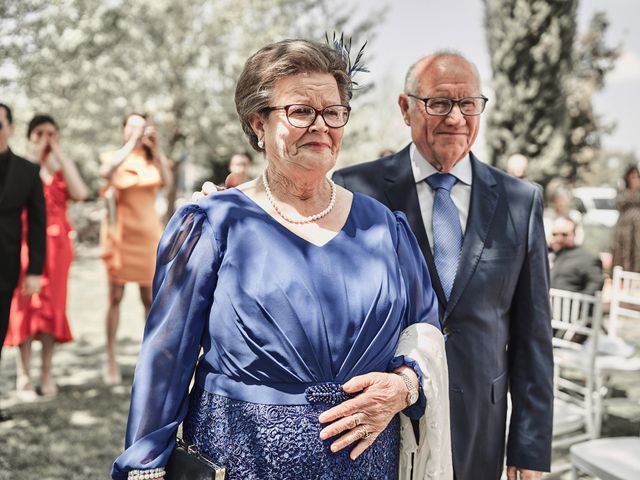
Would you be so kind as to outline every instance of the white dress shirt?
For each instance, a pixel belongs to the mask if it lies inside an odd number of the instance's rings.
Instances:
[[[426,160],[417,149],[413,142],[410,147],[410,153],[411,165],[415,182],[421,214],[428,238],[430,246],[433,252],[432,210],[433,210],[434,193],[430,186],[425,182],[425,178],[440,172]],[[463,159],[459,161],[449,173],[455,176],[459,181],[451,188],[451,198],[458,210],[463,235],[465,233],[470,204],[472,180],[472,170],[470,157],[468,153]]]

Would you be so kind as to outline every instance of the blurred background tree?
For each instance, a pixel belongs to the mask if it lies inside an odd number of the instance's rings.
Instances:
[[[615,126],[605,123],[593,109],[593,96],[604,87],[606,76],[614,67],[620,52],[620,46],[609,46],[604,39],[609,25],[606,15],[600,12],[594,15],[585,33],[576,39],[576,11],[578,0],[486,0],[486,25],[493,72],[493,85],[496,97],[488,113],[487,148],[492,164],[503,167],[511,154],[521,153],[529,158],[529,177],[545,187],[552,179],[560,177],[567,183],[595,183],[598,179],[597,168],[606,168],[608,156],[602,150],[601,138],[612,130]]]
[[[569,123],[566,100],[567,86],[566,81],[571,72],[573,47],[576,28],[576,14],[577,0],[486,0],[485,20],[493,75],[493,86],[495,98],[488,113],[486,139],[489,158],[492,164],[504,167],[510,154],[521,153],[529,158],[529,176],[544,185],[556,173],[555,166],[566,158],[565,145]]]
[[[613,130],[615,125],[607,123],[594,111],[592,97],[604,87],[606,75],[613,70],[616,61],[620,55],[620,47],[607,45],[605,38],[609,24],[606,14],[599,12],[593,16],[585,33],[579,38],[574,49],[573,71],[568,80],[568,91],[567,102],[569,121],[567,146],[566,144],[567,160],[558,166],[558,175],[564,178],[570,183],[598,183],[597,174],[611,169],[608,160],[609,155],[602,148],[602,137]]]
[[[358,46],[374,36],[373,26],[381,11],[373,11],[363,20],[347,26],[354,8],[334,0],[275,0],[268,2],[253,0],[194,0],[188,3],[177,0],[141,0],[133,3],[120,0],[25,0],[20,2],[0,1],[0,86],[5,94],[27,99],[25,105],[16,105],[16,116],[25,123],[33,112],[50,112],[60,123],[65,139],[64,146],[77,162],[96,193],[99,182],[97,175],[99,153],[121,145],[121,121],[126,113],[136,111],[151,112],[159,126],[166,155],[175,162],[178,173],[177,187],[189,192],[205,178],[221,182],[226,174],[226,164],[232,152],[249,149],[238,122],[234,102],[235,81],[248,55],[267,43],[289,37],[301,37],[322,41],[325,33],[345,30]],[[175,189],[169,193],[169,214],[176,195]],[[190,177],[184,175],[184,164],[189,164]]]
[[[233,100],[235,80],[248,55],[267,42],[297,36],[323,41],[325,32],[344,31],[354,38],[354,51],[366,40],[365,66],[375,50],[375,28],[384,18],[384,10],[356,11],[356,2],[333,0],[275,0],[267,3],[254,0],[196,0],[186,3],[175,0],[141,0],[137,2],[86,0],[28,0],[20,1],[0,0],[0,85],[4,99],[14,105],[18,125],[23,125],[34,112],[50,112],[60,121],[65,146],[97,193],[98,154],[121,145],[121,118],[130,111],[152,112],[161,130],[165,153],[176,163],[178,188],[189,193],[205,179],[224,180],[228,158],[235,151],[249,149],[238,123]],[[601,139],[612,128],[595,113],[591,98],[601,89],[619,54],[619,47],[610,47],[605,39],[609,22],[604,14],[596,14],[584,34],[576,38],[576,0],[485,0],[487,36],[494,76],[492,97],[487,114],[487,158],[500,167],[511,153],[523,153],[530,158],[530,176],[544,185],[558,173],[571,182],[592,183],[600,181],[597,166],[610,165],[609,157],[622,158],[602,150]],[[391,128],[390,120],[397,116],[397,86],[386,84],[384,78],[376,88],[356,93],[353,100],[354,109],[339,161],[339,167],[375,158],[382,147],[401,148],[409,136],[401,122]],[[25,143],[23,134],[13,140],[19,152]],[[356,79],[359,83],[370,84],[366,74]],[[172,205],[177,191],[169,192],[168,205]]]

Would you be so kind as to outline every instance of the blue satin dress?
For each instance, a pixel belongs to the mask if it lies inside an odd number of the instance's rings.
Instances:
[[[356,193],[344,228],[321,248],[293,234],[239,190],[231,189],[180,209],[170,221],[160,242],[154,286],[154,297],[135,374],[126,439],[126,450],[113,465],[113,479],[125,479],[130,469],[151,469],[165,465],[174,447],[176,431],[183,421],[183,436],[218,463],[227,466],[229,479],[392,479],[397,477],[399,436],[397,416],[364,454],[355,461],[348,459],[348,449],[336,454],[329,452],[330,441],[320,441],[318,415],[346,398],[339,385],[360,374],[389,371],[404,363],[420,370],[410,358],[393,356],[401,331],[414,322],[428,322],[438,326],[437,303],[423,256],[403,214],[393,212],[367,196]],[[418,418],[425,404],[423,394],[417,404],[404,412]],[[189,395],[188,388],[195,367],[195,383]]]

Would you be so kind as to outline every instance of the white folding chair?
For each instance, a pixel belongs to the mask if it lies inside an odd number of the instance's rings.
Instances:
[[[613,274],[611,290],[611,300],[609,315],[609,329],[608,334],[613,337],[618,336],[618,330],[620,317],[625,317],[640,320],[640,273],[625,271],[619,266],[615,266],[613,270]]]
[[[596,380],[600,393],[602,414],[606,415],[611,406],[619,405],[638,404],[637,400],[624,397],[615,397],[611,395],[613,383],[622,387],[635,384],[640,381],[640,358],[637,354],[635,347],[624,340],[620,334],[621,317],[640,321],[640,273],[624,271],[621,266],[614,266],[613,273],[608,324],[608,335],[601,337],[599,352],[596,361]]]
[[[578,470],[603,480],[640,480],[640,437],[615,437],[596,439],[573,445],[570,449],[570,457],[572,464],[572,480],[578,480]]]
[[[601,304],[599,294],[592,296],[554,289],[550,291],[552,317],[554,361],[554,401],[553,448],[562,448],[587,439],[597,438],[600,430],[597,393],[597,384],[595,378],[595,365],[599,330],[601,326]]]

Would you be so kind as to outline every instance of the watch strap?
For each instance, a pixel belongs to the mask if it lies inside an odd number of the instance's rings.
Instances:
[[[414,385],[410,377],[404,372],[394,372],[401,377],[407,387],[408,391],[407,400],[407,407],[411,406],[417,402],[418,398],[418,391]]]

